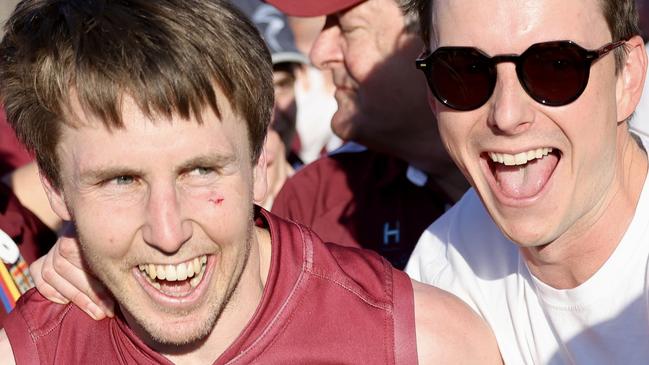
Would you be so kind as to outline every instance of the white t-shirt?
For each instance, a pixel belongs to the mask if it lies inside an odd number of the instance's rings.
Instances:
[[[453,293],[469,303],[490,325],[495,334],[504,360],[510,364],[649,364],[649,306],[647,290],[649,251],[649,183],[645,181],[635,215],[617,248],[601,268],[588,280],[576,288],[567,290],[556,290],[531,275],[517,246],[504,237],[487,212],[475,191],[470,189],[457,204],[430,226],[420,239],[406,268],[406,272],[414,279],[440,287]]]

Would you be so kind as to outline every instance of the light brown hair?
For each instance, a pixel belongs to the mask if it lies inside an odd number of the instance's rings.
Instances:
[[[223,0],[24,0],[18,5],[5,26],[5,35],[0,45],[0,95],[4,103],[8,120],[23,143],[35,153],[40,168],[54,186],[60,187],[56,149],[60,134],[61,123],[73,124],[64,117],[73,93],[86,113],[99,117],[107,128],[122,128],[120,101],[124,94],[130,95],[145,114],[169,117],[176,114],[187,120],[193,115],[201,124],[200,112],[208,106],[220,117],[215,87],[219,88],[227,98],[234,112],[245,119],[254,161],[259,156],[273,108],[272,66],[269,53],[256,29],[239,10]]]

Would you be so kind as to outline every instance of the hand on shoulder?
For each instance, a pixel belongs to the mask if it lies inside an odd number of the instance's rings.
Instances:
[[[412,280],[414,296],[418,359],[420,364],[503,364],[494,335],[487,323],[464,302],[452,294],[435,287]]]

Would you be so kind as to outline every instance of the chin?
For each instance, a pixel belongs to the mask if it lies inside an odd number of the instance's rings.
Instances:
[[[358,137],[357,128],[354,120],[354,116],[339,110],[333,116],[331,122],[331,128],[334,134],[346,142],[351,141],[357,141]]]
[[[505,225],[499,225],[501,230],[506,237],[520,247],[526,248],[544,246],[551,242],[552,240],[548,238],[547,230],[541,230],[532,221],[531,225],[521,223],[517,224],[515,220],[509,220]]]
[[[194,346],[203,342],[211,333],[218,318],[219,310],[214,310],[208,315],[200,315],[195,313],[187,314],[185,318],[161,318],[157,319],[149,318],[143,320],[139,318],[135,318],[137,325],[146,336],[151,347],[159,350],[166,349],[165,352],[176,351],[182,351],[182,347]]]

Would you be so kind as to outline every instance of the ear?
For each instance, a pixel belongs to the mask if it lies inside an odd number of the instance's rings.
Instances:
[[[267,183],[267,158],[266,139],[263,148],[253,168],[253,198],[256,203],[260,203],[265,200],[268,188]]]
[[[43,172],[39,170],[39,176],[50,204],[53,210],[62,220],[67,221],[71,221],[71,215],[69,210],[65,202],[65,198],[63,192],[61,188],[56,188],[46,176]]]
[[[620,122],[627,120],[635,110],[642,95],[647,67],[647,55],[643,41],[640,36],[635,36],[628,40],[625,46],[629,50],[622,69],[617,78],[616,100],[617,102],[617,120]]]
[[[265,158],[266,166],[271,166],[277,157],[277,155],[276,150],[275,150],[268,145],[272,142],[270,142],[270,138],[271,133],[277,133],[275,132],[274,132],[269,129],[269,130],[264,141],[263,149],[262,154],[265,154]]]
[[[435,97],[430,90],[430,89],[427,84],[426,86],[427,94],[427,98],[428,104],[430,108],[435,115],[437,115],[438,110],[437,109],[438,105],[438,101]]]

